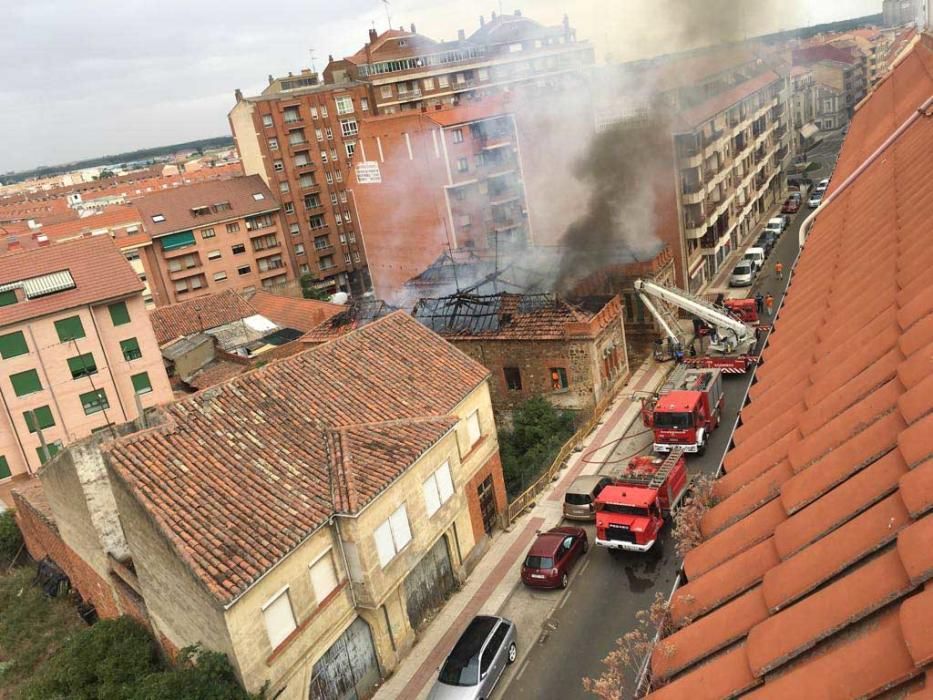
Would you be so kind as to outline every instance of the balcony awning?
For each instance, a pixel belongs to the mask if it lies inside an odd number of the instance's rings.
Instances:
[[[163,251],[168,251],[173,250],[187,246],[194,245],[195,243],[194,235],[192,231],[171,234],[160,238]]]
[[[800,129],[800,133],[801,137],[805,139],[810,138],[819,132],[819,127],[815,123],[811,122],[806,124]]]

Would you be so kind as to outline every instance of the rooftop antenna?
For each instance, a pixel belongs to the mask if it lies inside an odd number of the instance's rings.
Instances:
[[[382,0],[385,7],[386,17],[387,17],[388,29],[392,30],[392,24],[389,6],[389,0]]]
[[[316,71],[315,60],[315,51],[312,47],[309,51],[311,67],[312,72],[318,72]]]

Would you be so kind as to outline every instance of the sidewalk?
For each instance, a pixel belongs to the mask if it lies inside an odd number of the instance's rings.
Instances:
[[[671,364],[660,364],[649,358],[633,374],[604,414],[604,418],[580,444],[581,448],[572,454],[567,465],[550,488],[544,491],[530,510],[518,518],[509,530],[495,534],[486,553],[472,573],[462,589],[454,594],[430,624],[421,632],[419,640],[391,677],[380,687],[375,696],[376,700],[411,699],[426,697],[440,666],[464,628],[476,614],[497,614],[520,584],[518,573],[519,562],[538,530],[547,529],[560,523],[563,494],[575,478],[584,473],[596,473],[601,465],[582,461],[582,456],[606,458],[609,452],[588,455],[590,447],[598,447],[623,436],[633,419],[639,415],[640,403],[629,399],[633,392],[654,389],[670,369]],[[515,621],[520,634],[519,657],[512,668],[517,668],[532,646],[527,640],[536,638],[546,617],[546,612],[525,624]]]
[[[780,212],[784,199],[774,205],[771,210],[755,223],[746,239],[739,241],[737,248],[720,264],[719,270],[707,286],[705,293],[709,294],[724,293],[728,296],[733,295],[745,297],[745,290],[737,290],[729,287],[728,280],[734,267],[744,255],[745,251],[757,238],[761,233],[765,225],[770,218],[780,216]]]

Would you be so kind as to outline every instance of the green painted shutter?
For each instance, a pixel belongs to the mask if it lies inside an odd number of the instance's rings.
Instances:
[[[97,373],[97,367],[92,353],[85,353],[85,354],[70,358],[67,361],[73,378],[78,378],[91,375]]]
[[[0,335],[0,358],[7,359],[28,353],[28,347],[24,335],[21,331]]]
[[[118,303],[109,305],[108,307],[113,325],[116,326],[122,325],[130,322],[130,317],[125,302],[120,302]]]
[[[17,303],[16,295],[14,290],[8,290],[0,292],[0,306],[11,305]]]
[[[55,326],[60,342],[66,342],[74,339],[86,337],[81,320],[77,315],[69,318],[62,319],[55,322]]]
[[[47,459],[44,451],[41,445],[35,449],[36,451],[41,463],[44,464],[62,450],[62,443],[59,441],[47,443],[48,455]]]
[[[42,390],[42,384],[35,369],[10,375],[10,380],[16,396],[22,396]]]
[[[11,476],[11,471],[8,464],[7,460],[4,456],[0,455],[0,479],[4,479]]]
[[[125,360],[130,361],[141,358],[141,353],[136,337],[120,341],[121,349]]]
[[[147,372],[143,372],[130,377],[136,394],[143,394],[151,392],[152,390],[151,384]]]
[[[163,251],[169,251],[189,246],[195,245],[195,239],[193,231],[186,231],[165,236],[160,238],[160,240]]]
[[[82,394],[79,397],[86,415],[91,415],[109,408],[109,405],[104,388]]]
[[[32,412],[24,412],[24,418],[28,429],[30,433],[34,433],[38,429],[46,429],[55,425],[55,421],[49,406],[48,405],[35,408]],[[33,420],[33,414],[35,418],[35,423]]]

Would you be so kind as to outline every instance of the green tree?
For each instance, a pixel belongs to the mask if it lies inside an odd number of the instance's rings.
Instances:
[[[312,299],[322,301],[329,301],[331,296],[330,294],[316,286],[318,282],[314,275],[309,273],[299,277],[299,282],[302,289],[303,298],[308,299]]]
[[[114,619],[104,620],[69,637],[60,649],[38,671],[21,695],[24,700],[123,700],[132,697],[138,683],[146,676],[161,671],[165,668],[154,641],[146,629],[137,621],[127,616]]]
[[[152,674],[143,679],[129,696],[129,700],[174,700],[182,698],[186,700],[249,700],[254,697],[248,693],[241,687],[225,654],[204,650],[196,645],[180,650],[175,667],[164,672]]]
[[[6,510],[0,513],[0,568],[6,569],[11,564],[22,548],[23,542],[22,536],[14,516],[14,511],[10,510]]]
[[[500,453],[507,493],[510,497],[518,495],[540,475],[551,463],[565,442],[572,436],[574,431],[572,415],[568,412],[555,409],[552,404],[539,396],[525,402],[515,410],[513,417],[513,430],[500,435]]]

